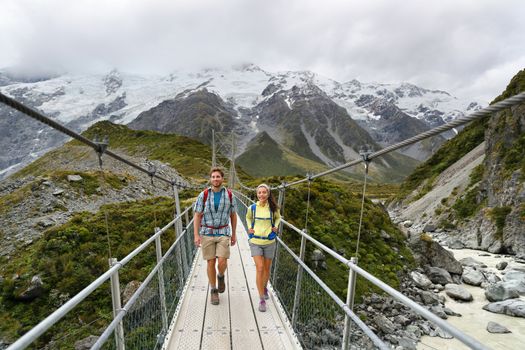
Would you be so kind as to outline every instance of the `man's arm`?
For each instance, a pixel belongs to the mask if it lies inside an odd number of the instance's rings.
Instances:
[[[203,213],[197,212],[195,212],[194,217],[193,228],[194,226],[194,242],[197,247],[199,247],[201,243],[201,238],[199,234],[200,226],[201,226],[201,222],[203,215]]]
[[[236,232],[237,220],[237,216],[235,212],[232,212],[230,215],[232,229],[231,244],[233,246],[234,246],[237,240],[236,239]]]

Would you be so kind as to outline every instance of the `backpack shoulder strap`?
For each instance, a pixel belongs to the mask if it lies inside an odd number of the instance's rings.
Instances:
[[[253,229],[255,224],[256,208],[256,204],[252,204],[250,208],[251,208],[252,216],[251,228]]]
[[[209,192],[209,188],[206,188],[204,191],[203,197],[204,195],[203,202],[203,206],[205,207],[206,202],[208,198]]]
[[[233,205],[233,197],[231,189],[227,188],[228,196],[230,200],[230,204]]]

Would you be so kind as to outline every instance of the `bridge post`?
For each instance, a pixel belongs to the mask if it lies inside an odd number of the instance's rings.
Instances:
[[[350,269],[349,274],[349,278],[348,283],[346,305],[353,311],[355,292],[355,288],[357,276],[356,272],[352,269]],[[348,315],[345,315],[345,320],[343,336],[343,343],[342,350],[346,350],[349,349],[351,324],[351,321]],[[357,265],[357,257],[352,257],[350,260],[353,264]]]
[[[300,304],[301,288],[303,269],[301,265],[298,265],[298,271],[297,275],[296,284],[292,314],[292,327],[295,327],[297,322],[299,305]],[[299,257],[304,263],[306,244],[306,238],[302,235],[301,241],[301,245]],[[306,228],[302,231],[306,234]]]
[[[173,189],[175,200],[175,206],[176,212],[175,216],[180,218],[178,218],[175,223],[176,237],[177,239],[181,235],[183,231],[182,224],[182,218],[180,217],[181,213],[179,196],[179,192],[177,187],[173,185]],[[181,251],[182,251],[184,255],[181,254],[183,276],[185,276],[187,271],[189,271],[186,265],[187,259],[186,241],[183,238],[180,243],[181,247]]]
[[[111,290],[113,309],[113,317],[115,318],[118,314],[118,312],[122,309],[120,289],[119,274],[117,269],[110,277],[111,286]],[[114,332],[115,336],[116,348],[118,350],[125,350],[124,332],[122,322],[119,322]],[[110,268],[117,264],[117,258],[109,258],[108,260]]]
[[[273,274],[271,277],[272,285],[275,285],[276,281],[277,270],[279,258],[279,242],[276,242],[276,250],[273,263],[272,266]],[[285,214],[284,213],[283,210],[284,206],[285,190],[285,188],[283,188],[279,190],[278,201],[278,207],[279,207],[281,211],[281,215]],[[284,223],[280,222],[278,230],[278,234],[281,238],[282,236],[283,224]]]
[[[165,287],[164,280],[163,267],[164,266],[160,265],[158,271],[159,295],[161,307],[162,324],[163,326],[161,332],[162,333],[158,335],[163,338],[166,334],[168,327],[167,311],[166,304]],[[161,239],[159,234],[155,240],[157,263],[158,265],[162,259],[162,254]],[[159,232],[161,228],[155,227],[155,233]]]

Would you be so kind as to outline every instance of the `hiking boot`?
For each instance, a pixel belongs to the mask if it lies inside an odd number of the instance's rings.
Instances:
[[[260,312],[265,312],[267,308],[266,305],[266,303],[264,299],[261,299],[259,305],[258,309],[259,309]]]
[[[217,276],[218,284],[218,292],[220,293],[224,293],[225,289],[225,277],[224,275],[222,276]]]
[[[264,291],[264,299],[267,300],[269,299],[269,295],[268,290],[265,286]]]
[[[218,289],[211,289],[211,296],[210,300],[212,305],[218,305],[219,303],[219,293]]]

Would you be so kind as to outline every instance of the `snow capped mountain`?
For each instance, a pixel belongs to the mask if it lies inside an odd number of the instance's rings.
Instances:
[[[294,88],[303,90],[302,98],[308,99],[308,90],[317,93],[321,91],[346,110],[351,118],[364,121],[365,130],[369,121],[381,119],[381,115],[374,114],[368,105],[376,100],[385,100],[395,105],[403,112],[412,117],[422,120],[430,127],[458,117],[481,107],[476,102],[460,100],[443,91],[431,91],[408,83],[390,84],[369,84],[354,80],[342,83],[309,71],[267,72],[251,63],[227,68],[206,69],[196,72],[177,71],[165,76],[128,74],[114,70],[106,74],[78,75],[68,74],[56,77],[18,80],[8,76],[0,71],[0,91],[34,108],[78,131],[82,131],[97,121],[108,119],[116,123],[127,124],[134,120],[138,115],[155,107],[167,100],[179,99],[203,88],[219,96],[235,114],[235,119],[246,120],[254,134],[258,129],[258,117],[253,114],[257,106],[280,92],[290,110],[294,109]],[[45,131],[47,127],[38,123],[18,123],[14,121],[29,118],[12,112],[7,106],[0,106],[0,137],[0,146],[7,154],[0,154],[0,178],[20,165],[26,164],[33,159],[34,155],[56,146],[66,139],[61,138],[51,142],[46,139],[53,135]],[[25,128],[22,134],[14,132],[16,128]],[[250,140],[242,140],[245,145]]]

